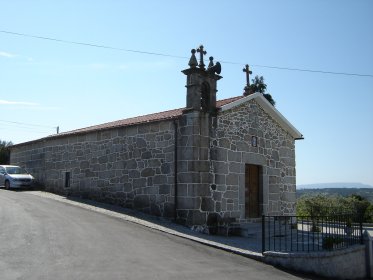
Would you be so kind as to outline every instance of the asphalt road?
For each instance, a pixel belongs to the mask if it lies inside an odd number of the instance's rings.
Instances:
[[[307,279],[277,269],[269,265],[193,242],[189,240],[159,232],[148,228],[98,213],[49,199],[22,192],[0,190],[0,280],[17,279],[37,280],[48,279],[85,279],[163,279],[261,279]]]

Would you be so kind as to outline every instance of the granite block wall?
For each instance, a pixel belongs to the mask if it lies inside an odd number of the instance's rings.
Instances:
[[[248,221],[245,211],[245,164],[260,165],[260,208],[263,214],[272,215],[295,214],[295,152],[294,139],[253,100],[251,100],[229,110],[219,111],[216,115],[194,110],[186,110],[182,116],[176,120],[169,120],[79,134],[43,139],[13,147],[11,153],[11,163],[26,167],[48,191],[69,195],[80,196],[100,201],[112,203],[160,216],[173,217],[188,225],[206,225],[211,214],[234,219],[240,222]],[[252,146],[251,139],[254,135],[257,139],[257,146]],[[175,161],[177,157],[177,178],[175,178]]]
[[[215,201],[215,211],[226,217],[233,217],[242,222],[246,221],[245,208],[245,163],[261,166],[260,182],[261,204],[262,213],[269,215],[289,215],[295,213],[296,196],[295,175],[295,147],[293,137],[283,130],[278,123],[274,120],[257,104],[255,99],[226,111],[220,112],[217,119],[217,126],[212,139],[211,156],[213,167],[212,171],[216,188],[212,193]],[[252,135],[257,138],[257,147],[251,144]]]
[[[173,121],[162,121],[134,126],[119,128],[76,135],[65,136],[35,142],[31,144],[17,146],[12,149],[11,156],[11,163],[26,167],[47,190],[52,192],[83,197],[133,208],[158,216],[173,217],[175,204],[174,189],[174,166],[175,150],[174,127]],[[70,182],[66,182],[66,176],[70,176]]]

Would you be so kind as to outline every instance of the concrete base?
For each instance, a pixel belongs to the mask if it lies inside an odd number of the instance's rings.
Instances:
[[[360,279],[366,277],[365,245],[356,245],[349,248],[327,252],[299,253],[288,253],[267,251],[263,253],[265,262],[287,268],[297,271],[316,274],[320,276],[329,277],[335,279]]]

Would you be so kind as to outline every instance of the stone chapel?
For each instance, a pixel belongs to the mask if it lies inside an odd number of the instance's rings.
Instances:
[[[265,215],[295,215],[296,195],[295,140],[303,138],[302,134],[260,93],[251,93],[217,101],[217,84],[220,79],[220,63],[214,64],[211,56],[209,66],[205,66],[203,57],[206,53],[201,45],[197,50],[193,49],[188,68],[181,72],[186,75],[186,107],[107,123],[53,135],[36,140],[11,146],[11,163],[25,167],[47,191],[65,195],[81,197],[131,208],[154,215],[173,219],[188,226],[206,226],[211,217],[228,218],[238,223],[244,223]]]

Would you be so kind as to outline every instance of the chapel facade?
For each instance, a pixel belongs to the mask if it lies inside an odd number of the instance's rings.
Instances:
[[[262,93],[253,93],[216,101],[217,84],[220,79],[220,63],[214,64],[211,56],[209,66],[205,67],[203,57],[206,53],[201,46],[198,50],[193,49],[188,68],[182,71],[186,76],[186,107],[178,109],[112,122],[53,135],[37,140],[11,146],[11,163],[25,167],[47,191],[65,195],[77,196],[119,205],[139,210],[153,215],[171,218],[189,226],[201,225],[206,226],[212,219],[229,218],[239,223],[243,223],[258,218],[262,215],[295,215],[296,195],[295,140],[303,138],[302,134],[283,117],[264,97]],[[200,56],[197,62],[196,54]]]

